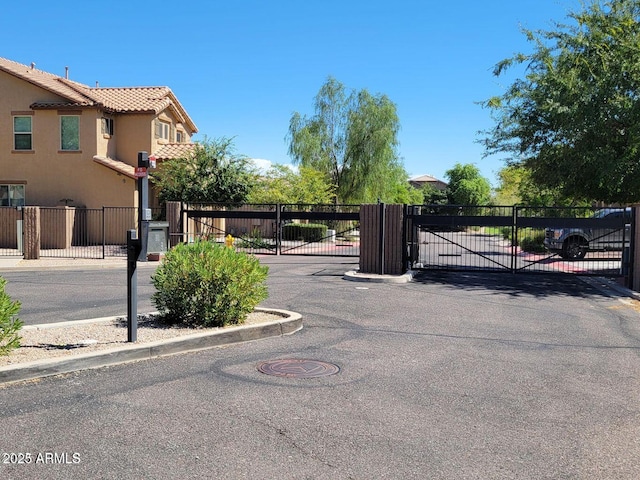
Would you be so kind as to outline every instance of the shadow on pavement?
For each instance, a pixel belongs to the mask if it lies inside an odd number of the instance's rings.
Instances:
[[[522,274],[478,272],[426,271],[415,273],[412,283],[436,284],[469,291],[474,290],[494,291],[516,297],[525,296],[541,297],[558,296],[566,296],[586,298],[601,297],[623,297],[627,295],[613,288],[611,282],[594,277],[583,278],[575,275]]]

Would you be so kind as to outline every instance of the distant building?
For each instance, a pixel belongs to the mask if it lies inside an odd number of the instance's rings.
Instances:
[[[421,175],[409,179],[409,183],[414,187],[419,189],[426,185],[430,185],[437,190],[443,191],[448,187],[447,183],[429,175]]]

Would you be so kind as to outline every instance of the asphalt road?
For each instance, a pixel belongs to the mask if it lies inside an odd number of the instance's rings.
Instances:
[[[29,271],[5,271],[1,274],[7,281],[6,291],[12,299],[20,301],[21,307],[19,318],[27,325],[113,316],[126,316],[127,308],[127,268],[107,269]],[[142,313],[156,310],[151,301],[151,296],[154,290],[150,280],[151,275],[155,270],[155,263],[137,268],[138,288],[138,311]]]
[[[495,274],[429,274],[405,286],[343,281],[344,259],[266,258],[271,267],[269,282],[270,296],[265,305],[302,312],[306,327],[295,335],[95,370],[1,388],[0,478],[7,479],[130,479],[222,478],[275,479],[640,479],[640,332],[637,305],[612,290],[596,288],[575,278]],[[255,368],[261,361],[287,358],[310,358],[339,365],[340,373],[313,380],[266,376]],[[30,464],[15,464],[29,453]],[[91,300],[93,288],[86,288],[84,299]]]

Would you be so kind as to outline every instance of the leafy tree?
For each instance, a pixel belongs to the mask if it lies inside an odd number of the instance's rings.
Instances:
[[[422,203],[426,205],[443,205],[448,203],[448,199],[447,190],[442,190],[435,187],[429,184],[426,184],[421,187],[420,191],[422,196]]]
[[[399,204],[415,205],[423,203],[423,196],[422,191],[408,184],[408,181],[403,183],[397,183],[393,186],[393,190],[390,194],[390,198],[385,200],[385,202]]]
[[[445,176],[449,179],[447,192],[449,203],[460,205],[481,205],[489,203],[491,196],[491,187],[489,181],[480,175],[479,169],[475,165],[469,164],[462,165],[458,163],[451,169],[445,172]]]
[[[343,84],[330,77],[321,88],[315,99],[315,115],[311,117],[302,116],[296,112],[291,117],[288,136],[290,154],[295,163],[318,170],[326,174],[336,186],[336,202],[350,203],[373,202],[379,199],[385,201],[395,187],[398,171],[404,170],[396,152],[399,124],[395,104],[385,95],[372,95],[366,90],[347,92]],[[408,178],[405,171],[404,182]]]
[[[192,154],[187,157],[163,162],[160,167],[153,175],[152,180],[159,190],[159,198],[161,202],[172,201],[181,201],[189,203],[243,203],[246,199],[254,176],[248,158],[234,153],[233,139],[223,137],[218,139],[208,140],[197,144]]]
[[[247,202],[254,203],[323,204],[331,203],[335,195],[335,188],[328,181],[326,175],[310,167],[300,166],[297,172],[285,165],[275,164],[264,175],[258,176],[249,194]]]
[[[510,165],[505,167],[498,172],[499,185],[496,189],[496,194],[494,202],[499,205],[514,205],[518,204],[528,206],[586,206],[587,202],[565,197],[559,189],[552,189],[540,185],[533,181],[530,170],[523,166],[515,165]]]
[[[523,31],[534,47],[533,53],[516,55],[497,64],[493,73],[498,77],[513,65],[524,65],[526,74],[513,82],[503,95],[486,100],[483,105],[491,110],[496,123],[483,140],[487,154],[507,153],[509,163],[527,166],[533,182],[566,198],[626,203],[640,200],[640,165],[638,158],[640,138],[640,4],[637,0],[610,0],[602,2],[593,1],[580,11],[569,14],[570,23],[566,25],[555,23],[552,31]]]

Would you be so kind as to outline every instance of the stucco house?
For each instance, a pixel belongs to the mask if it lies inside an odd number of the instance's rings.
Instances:
[[[91,87],[69,79],[68,68],[62,77],[36,69],[34,63],[28,66],[0,57],[0,206],[36,205],[41,206],[68,206],[94,208],[105,206],[137,207],[137,183],[134,175],[138,151],[145,151],[157,157],[159,161],[182,156],[193,147],[191,139],[198,129],[169,87]]]
[[[445,182],[429,175],[420,175],[409,179],[409,184],[416,188],[421,188],[425,185],[429,185],[438,190],[446,190],[448,184]]]

